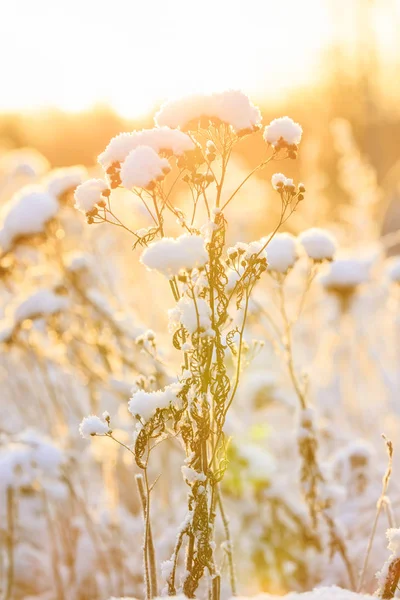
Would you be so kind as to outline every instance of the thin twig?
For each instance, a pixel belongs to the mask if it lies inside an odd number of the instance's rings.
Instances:
[[[392,471],[393,457],[393,446],[392,442],[382,435],[386,445],[388,456],[388,464],[382,482],[382,491],[377,503],[377,507],[374,520],[365,555],[362,569],[357,590],[359,594],[363,585],[372,547],[376,532],[379,518],[384,503]]]

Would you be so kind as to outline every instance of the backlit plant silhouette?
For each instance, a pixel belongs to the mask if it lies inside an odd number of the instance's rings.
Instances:
[[[185,451],[182,475],[188,487],[187,512],[178,531],[173,555],[161,566],[169,594],[174,596],[179,588],[187,597],[193,597],[205,573],[209,576],[211,595],[214,600],[220,597],[220,572],[215,549],[216,516],[220,511],[224,526],[232,592],[236,593],[234,561],[228,521],[223,506],[220,483],[228,466],[227,457],[228,440],[224,432],[227,415],[235,399],[242,371],[251,354],[257,351],[257,341],[250,348],[243,339],[254,288],[268,269],[267,248],[279,229],[298,207],[304,197],[305,189],[280,173],[273,174],[272,183],[281,204],[280,219],[269,225],[270,233],[260,240],[226,247],[226,235],[229,224],[229,209],[238,192],[252,175],[275,161],[295,159],[302,134],[302,127],[287,117],[274,120],[263,131],[265,146],[260,161],[243,181],[228,196],[223,185],[233,150],[243,137],[261,135],[261,116],[259,111],[241,91],[188,98],[165,104],[156,116],[154,129],[122,134],[113,139],[98,159],[105,171],[105,179],[86,180],[75,192],[76,206],[85,213],[89,224],[109,223],[131,233],[134,249],[141,249],[140,259],[144,266],[167,276],[175,305],[168,313],[173,345],[182,355],[181,369],[172,383],[160,390],[154,389],[154,381],[139,377],[128,407],[136,421],[135,438],[132,446],[127,445],[144,477],[137,478],[144,514],[144,567],[146,598],[158,595],[151,516],[151,496],[156,482],[149,482],[148,467],[153,449],[169,436],[179,439]],[[130,190],[144,206],[149,216],[150,227],[136,230],[129,227],[118,218],[118,200],[114,200],[114,191],[121,186]],[[110,415],[89,416],[80,425],[82,436],[101,435],[114,439]],[[171,194],[174,187],[185,184],[187,200],[183,206],[172,205]],[[156,336],[151,330],[138,341],[151,352],[156,352]],[[184,546],[186,551],[180,585],[178,581],[179,561]],[[176,231],[176,221],[182,229],[181,235],[170,238],[170,231]]]

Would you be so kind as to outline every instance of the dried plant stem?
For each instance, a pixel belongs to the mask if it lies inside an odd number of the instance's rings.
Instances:
[[[187,547],[186,562],[185,560],[186,568],[187,572],[191,572],[192,567],[193,563],[194,550],[195,540],[194,534],[190,531],[189,538],[189,542]]]
[[[388,573],[382,590],[379,596],[384,600],[391,600],[395,595],[398,588],[400,577],[400,559],[396,557],[391,563],[388,569]]]
[[[226,416],[233,402],[238,388],[242,365],[243,344],[242,345],[248,310],[251,290],[247,290],[246,294],[242,325],[239,333],[238,352],[236,364],[234,384],[231,394],[227,402],[224,410],[222,427],[226,420]],[[217,454],[223,433],[223,430],[221,426],[217,433],[210,463],[211,466]]]
[[[306,284],[303,290],[300,300],[297,315],[296,322],[300,318],[303,312],[307,295],[310,289],[312,284],[315,279],[318,272],[317,265],[313,263],[308,273]]]
[[[15,531],[14,496],[14,492],[12,487],[8,487],[6,492],[7,498],[7,559],[8,557],[7,572],[6,588],[4,600],[11,600],[14,581],[14,553]]]
[[[28,376],[28,380],[31,384],[39,387],[39,389],[43,387],[43,381],[39,377],[36,358],[31,349],[20,343],[21,355],[21,363],[25,366]],[[47,402],[44,400],[43,396],[40,392],[37,396],[37,399],[41,413],[40,418],[45,422],[48,431],[52,431],[53,418]],[[31,382],[34,377],[35,381]]]
[[[95,548],[98,555],[99,564],[105,574],[108,584],[110,593],[112,593],[112,579],[107,554],[107,549],[103,539],[94,525],[90,513],[87,508],[87,503],[78,493],[75,489],[74,484],[70,478],[66,475],[62,478],[69,490],[71,497],[71,499],[75,501],[84,518],[87,530],[92,540],[94,549]]]
[[[221,579],[219,574],[214,574],[216,575],[212,575],[212,581],[211,594],[212,600],[219,600],[220,596],[220,585]]]
[[[135,476],[143,511],[143,516],[145,523],[144,553],[145,581],[147,598],[152,598],[158,595],[157,586],[157,571],[154,544],[152,534],[150,519],[150,491],[148,483],[147,468],[144,471],[144,478],[141,473]]]
[[[223,205],[222,209],[225,209],[226,207],[240,190],[247,181],[251,178],[253,174],[257,172],[265,166],[272,160],[274,159],[274,155],[271,155],[269,158],[262,162],[253,169],[246,177],[231,195],[227,201]]]
[[[184,530],[179,533],[171,558],[173,565],[170,575],[167,581],[168,589],[168,595],[176,596],[175,580],[177,566],[179,555],[179,553],[182,546],[183,540],[186,530]]]
[[[42,376],[43,382],[52,405],[54,409],[57,420],[56,424],[60,435],[65,435],[67,428],[64,411],[60,402],[57,396],[57,392],[49,374],[49,365],[45,358],[40,356],[40,352],[36,352],[37,363]]]
[[[393,457],[393,443],[383,435],[383,439],[385,440],[388,456],[388,464],[382,482],[382,489],[380,497],[377,503],[377,507],[374,520],[365,555],[362,569],[357,590],[358,592],[362,589],[370,555],[377,528],[378,522],[382,508],[385,503],[385,498],[387,491],[392,471]]]
[[[307,461],[304,466],[310,471],[311,494],[307,499],[309,503],[310,513],[316,529],[317,525],[317,510],[320,510],[323,519],[328,526],[331,542],[331,546],[337,550],[341,556],[346,568],[348,575],[351,589],[355,589],[356,584],[352,565],[348,555],[346,545],[342,537],[338,534],[335,522],[325,507],[319,502],[318,483],[324,481],[319,465],[317,455],[317,441],[314,433],[311,429],[314,439],[313,447],[309,449]],[[306,389],[303,389],[298,379],[294,364],[292,334],[292,328],[293,324],[289,318],[286,309],[283,281],[280,281],[278,288],[280,303],[280,308],[284,326],[284,345],[286,352],[286,360],[290,377],[302,411],[306,411],[308,407],[306,395]]]
[[[148,536],[146,511],[146,500],[143,481],[143,477],[141,474],[135,476],[136,482],[138,487],[139,495],[141,500],[143,513],[143,517],[145,522],[144,534],[143,553],[144,575],[144,580],[146,592],[146,600],[150,600],[151,596],[150,569],[149,568],[148,545]]]
[[[232,594],[236,595],[237,591],[229,523],[218,486],[227,468],[226,441],[224,427],[228,412],[236,396],[242,371],[245,366],[248,347],[244,342],[244,333],[249,310],[249,301],[254,287],[267,268],[267,260],[263,253],[276,232],[294,211],[303,196],[289,186],[279,192],[282,203],[279,223],[260,249],[245,258],[241,247],[235,270],[239,276],[232,289],[228,288],[227,268],[230,260],[224,259],[227,223],[223,211],[255,173],[276,158],[278,151],[274,148],[271,156],[265,157],[244,179],[225,202],[223,190],[233,146],[240,138],[226,122],[204,133],[203,118],[199,124],[199,134],[207,136],[216,152],[202,151],[203,145],[193,139],[194,151],[178,161],[178,167],[183,166],[172,188],[185,170],[184,180],[189,187],[193,203],[191,220],[187,221],[182,210],[174,207],[169,200],[171,189],[166,195],[161,182],[155,183],[143,192],[149,200],[149,204],[139,195],[156,227],[152,226],[145,235],[139,235],[134,245],[146,246],[157,237],[164,238],[164,216],[171,212],[189,235],[200,234],[194,227],[199,200],[203,196],[210,223],[210,231],[205,238],[205,250],[209,255],[199,268],[179,270],[169,283],[175,302],[188,302],[193,313],[193,328],[181,320],[173,335],[173,346],[183,354],[182,376],[179,380],[178,404],[171,403],[170,410],[156,410],[148,420],[135,415],[141,422],[141,427],[135,440],[134,451],[117,440],[135,456],[135,460],[142,472],[136,479],[143,510],[144,528],[143,556],[146,600],[157,596],[157,585],[155,557],[150,520],[150,496],[153,486],[149,487],[147,469],[152,440],[162,440],[169,432],[168,421],[172,416],[175,433],[181,435],[186,451],[185,467],[182,471],[189,487],[187,516],[179,530],[173,553],[169,562],[168,593],[176,595],[175,581],[179,555],[186,535],[186,566],[182,590],[186,597],[193,599],[203,577],[207,578],[210,600],[220,600],[221,579],[215,555],[215,533],[217,512],[220,511],[226,539],[226,553],[228,560]],[[212,217],[205,190],[212,181],[216,186],[215,204]],[[217,153],[221,161],[221,170],[217,178],[211,165]],[[228,345],[235,359],[233,374],[225,358]],[[230,308],[236,295],[236,313],[241,323],[231,319]],[[108,209],[112,224],[123,225],[111,212],[109,200]],[[207,174],[197,172],[199,166],[207,164]],[[146,392],[149,385],[146,380],[138,386]],[[207,305],[207,319],[204,318],[203,304]],[[288,157],[293,158],[293,153],[288,145]],[[104,435],[114,439],[111,432]],[[107,208],[103,220],[107,220]]]
[[[231,537],[229,524],[229,520],[225,512],[221,491],[219,486],[217,484],[217,500],[220,513],[224,528],[227,547],[226,546],[226,551],[228,559],[229,572],[231,589],[232,595],[235,596],[237,595],[237,591],[236,576],[233,555],[233,547]]]
[[[45,512],[52,549],[51,557],[51,561],[54,580],[57,593],[57,598],[60,600],[65,600],[66,597],[59,567],[60,561],[58,543],[52,516],[46,493],[42,489],[42,495]]]
[[[389,527],[390,528],[395,528],[396,526],[395,518],[393,512],[392,505],[389,499],[390,498],[385,498],[384,504],[385,512],[387,516]]]
[[[356,584],[355,575],[354,577],[353,567],[347,552],[346,544],[342,538],[338,533],[334,519],[331,517],[327,510],[322,510],[322,516],[326,523],[328,527],[330,535],[331,545],[332,547],[336,548],[342,558],[346,568],[349,580],[351,590],[355,590]]]
[[[305,410],[307,407],[306,397],[300,385],[295,371],[293,354],[292,333],[292,325],[287,314],[285,302],[284,285],[280,282],[278,288],[280,303],[281,314],[284,322],[284,345],[286,352],[287,365],[290,377],[302,409]]]

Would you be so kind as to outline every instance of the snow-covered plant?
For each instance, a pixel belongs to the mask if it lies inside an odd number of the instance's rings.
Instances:
[[[166,438],[179,439],[185,452],[182,474],[187,486],[187,513],[179,529],[174,550],[163,570],[168,593],[173,596],[179,588],[187,597],[194,597],[205,573],[209,576],[212,599],[220,598],[220,571],[215,543],[216,515],[220,511],[229,537],[228,522],[224,515],[220,485],[228,465],[227,456],[228,439],[225,430],[227,416],[235,400],[248,349],[244,336],[254,289],[268,269],[268,246],[275,242],[274,269],[285,271],[292,267],[297,257],[296,244],[290,236],[276,237],[278,231],[296,209],[304,197],[305,187],[281,175],[273,177],[273,185],[281,204],[279,222],[269,224],[270,233],[260,240],[249,243],[240,242],[226,249],[230,205],[238,192],[252,175],[273,161],[296,157],[302,134],[302,128],[288,117],[275,120],[264,129],[265,146],[260,161],[232,193],[226,194],[224,186],[231,156],[243,136],[258,134],[261,129],[261,113],[242,92],[229,92],[167,102],[156,115],[156,127],[151,130],[122,134],[113,139],[98,159],[105,171],[105,180],[90,180],[77,187],[75,194],[77,208],[85,212],[89,223],[110,223],[131,233],[134,248],[143,248],[140,260],[148,270],[159,272],[168,279],[173,306],[168,314],[173,346],[181,355],[181,367],[172,382],[162,389],[156,389],[148,377],[138,379],[129,404],[129,411],[136,420],[134,444],[127,446],[143,474],[139,489],[142,496],[145,526],[144,543],[144,562],[146,598],[158,595],[155,573],[153,532],[151,525],[151,496],[155,483],[149,481],[148,468],[152,451]],[[113,192],[121,187],[131,191],[136,202],[143,203],[151,224],[146,229],[129,227],[118,217],[118,199]],[[112,430],[112,418],[105,421],[92,416],[81,422],[82,435],[101,435],[115,439]],[[173,204],[171,192],[176,185],[188,187],[187,202],[182,206]],[[236,591],[232,547],[229,538],[226,545],[232,591]],[[182,547],[186,545],[186,556],[180,585],[178,581]],[[176,222],[184,232],[176,237]],[[284,257],[279,256],[281,246]]]
[[[39,152],[23,149],[0,154],[0,381],[2,390],[0,440],[0,597],[106,600],[117,595],[140,598],[144,574],[147,596],[162,593],[229,598],[232,593],[285,593],[296,589],[303,598],[365,598],[342,587],[373,593],[376,587],[375,572],[380,568],[379,595],[397,596],[398,570],[397,533],[390,534],[392,555],[385,566],[386,527],[396,531],[399,499],[395,475],[387,493],[391,460],[382,485],[384,461],[379,435],[384,430],[395,441],[398,434],[400,269],[398,257],[392,257],[399,239],[398,231],[379,239],[377,178],[342,124],[335,134],[340,156],[338,183],[332,173],[321,173],[305,151],[294,171],[307,181],[307,202],[277,231],[305,195],[305,185],[295,185],[288,167],[275,164],[296,157],[302,129],[287,117],[273,121],[262,133],[260,112],[242,93],[230,92],[168,102],[157,115],[155,128],[115,136],[99,158],[99,166],[52,169]],[[335,194],[331,204],[322,188],[328,179]],[[255,161],[253,170],[243,155]]]
[[[381,570],[377,574],[377,576],[379,587],[376,595],[384,600],[391,600],[395,595],[398,588],[400,577],[400,530],[397,528],[392,528],[387,531],[388,547],[391,552],[391,554]]]

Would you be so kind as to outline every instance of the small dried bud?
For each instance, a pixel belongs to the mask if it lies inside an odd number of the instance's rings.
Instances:
[[[115,174],[120,167],[120,163],[119,162],[115,162],[107,169],[106,173],[110,175],[111,175]]]
[[[144,341],[144,337],[145,336],[141,335],[139,336],[135,339],[135,343],[140,346],[142,346],[143,345],[145,340]]]
[[[145,334],[148,341],[154,341],[155,339],[155,334],[152,330],[148,330]]]
[[[137,385],[141,387],[145,387],[145,386],[147,382],[146,378],[144,375],[140,375],[136,378],[135,382]]]
[[[94,207],[94,208],[86,213],[88,215],[86,216],[95,217],[97,214],[98,216],[98,211],[97,207]]]
[[[208,151],[212,153],[216,153],[217,151],[216,145],[215,145],[213,141],[209,140],[208,140],[206,144],[206,147]]]

